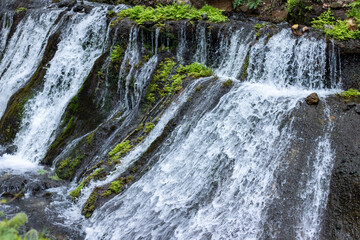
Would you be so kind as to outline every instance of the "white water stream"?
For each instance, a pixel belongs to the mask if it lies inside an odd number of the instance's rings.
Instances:
[[[77,92],[91,69],[96,59],[102,52],[102,48],[106,33],[106,19],[107,7],[98,7],[93,9],[91,13],[87,15],[81,14],[74,15],[62,33],[61,40],[58,46],[58,50],[50,63],[44,78],[44,83],[42,89],[32,98],[26,103],[24,115],[20,129],[14,141],[17,151],[13,154],[5,154],[0,159],[0,169],[13,168],[19,170],[22,168],[37,167],[37,163],[45,156],[48,147],[54,139],[53,132],[59,126],[61,117],[68,103]],[[30,31],[33,41],[28,44],[38,44],[38,39],[35,39],[36,35]],[[46,25],[51,27],[52,23],[47,20]],[[31,22],[31,26],[36,26],[35,22]],[[30,59],[25,61],[33,63]],[[37,54],[31,54],[33,58]],[[49,17],[51,14],[45,15]],[[17,68],[15,72],[19,72]]]

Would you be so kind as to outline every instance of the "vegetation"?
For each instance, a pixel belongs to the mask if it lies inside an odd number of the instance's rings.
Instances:
[[[72,159],[71,157],[63,160],[58,163],[56,168],[55,171],[58,176],[62,179],[71,179],[75,173],[76,170],[81,163],[82,161],[85,157],[85,155],[78,155],[80,156],[76,156],[76,158]]]
[[[155,125],[154,123],[150,122],[148,123],[146,123],[145,130],[144,132],[147,133],[149,133],[154,129]]]
[[[114,46],[111,53],[110,58],[112,63],[119,62],[121,62],[121,59],[124,52],[123,48],[119,45],[115,46]]]
[[[347,16],[350,18],[347,20],[342,20],[340,19],[336,20],[330,8],[329,8],[327,12],[322,13],[317,19],[313,19],[312,23],[312,27],[323,30],[326,35],[341,41],[353,39],[360,39],[360,29],[359,31],[360,23],[360,0],[357,0],[351,4],[352,9],[348,11]],[[353,19],[355,22],[355,28],[353,28],[347,24],[347,23]]]
[[[18,13],[23,12],[27,10],[28,9],[24,7],[20,7],[16,9],[15,12]]]
[[[228,81],[223,82],[223,86],[225,87],[229,87],[233,86],[234,83],[233,82],[231,79],[226,80]]]
[[[245,5],[249,7],[249,9],[255,9],[264,1],[260,0],[234,0],[233,4],[234,8],[239,7],[237,6]]]
[[[32,229],[27,232],[23,235],[19,233],[19,229],[25,226],[25,225],[28,221],[28,216],[24,213],[19,213],[9,220],[5,219],[0,222],[0,239],[9,240],[23,240],[21,239],[28,240],[48,240],[49,238],[44,237],[43,234],[39,234],[36,230]],[[0,211],[1,215],[4,215],[1,213]]]
[[[338,95],[344,98],[349,99],[360,98],[360,92],[356,89],[350,89],[346,91],[345,91]]]
[[[129,140],[127,140],[122,142],[118,144],[117,144],[113,150],[109,152],[109,156],[112,161],[114,161],[119,160],[119,159],[133,148],[133,146],[131,145]]]
[[[173,4],[164,6],[160,4],[155,8],[149,7],[145,7],[138,5],[132,8],[121,11],[118,15],[117,21],[127,17],[135,21],[139,26],[145,22],[149,21],[154,23],[160,25],[169,20],[199,20],[203,19],[204,14],[207,16],[208,20],[215,23],[224,22],[228,19],[222,14],[222,10],[206,5],[198,10],[193,7],[189,7],[188,5],[175,3]]]

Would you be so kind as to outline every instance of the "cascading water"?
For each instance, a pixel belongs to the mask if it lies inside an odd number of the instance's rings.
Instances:
[[[96,7],[89,15],[78,14],[72,17],[67,29],[63,30],[62,38],[58,46],[58,50],[49,64],[44,80],[43,88],[32,98],[25,105],[24,117],[19,131],[14,141],[17,151],[13,155],[5,154],[0,161],[0,168],[15,168],[36,166],[37,162],[43,158],[48,148],[54,137],[52,133],[59,125],[62,114],[71,98],[76,94],[90,70],[97,57],[101,54],[106,31],[106,7]],[[51,23],[47,20],[46,25],[51,27]],[[31,54],[32,58],[38,54]],[[52,15],[46,14],[47,18]],[[34,44],[38,43],[34,39]],[[22,162],[21,166],[18,162]]]
[[[65,225],[82,222],[86,228],[87,239],[280,239],[318,239],[325,207],[329,192],[329,181],[335,153],[331,146],[330,138],[333,128],[329,109],[325,107],[323,117],[327,123],[320,127],[320,134],[309,152],[302,175],[297,176],[299,183],[295,190],[296,200],[287,203],[290,207],[282,212],[276,211],[287,199],[285,186],[289,176],[285,174],[291,166],[288,156],[299,151],[291,147],[298,139],[300,133],[293,128],[297,118],[290,117],[304,97],[315,91],[322,97],[334,93],[336,87],[338,63],[335,49],[330,49],[330,58],[325,57],[327,49],[324,39],[316,39],[306,36],[295,38],[289,30],[283,30],[270,38],[266,37],[257,40],[252,28],[229,28],[221,39],[216,53],[212,53],[210,35],[205,24],[199,23],[196,27],[196,49],[192,60],[213,65],[218,79],[204,78],[188,83],[186,87],[164,112],[152,132],[127,155],[107,179],[91,182],[83,189],[77,204],[71,203],[67,195],[71,188],[64,187],[48,190],[59,193],[53,204],[48,208],[49,212],[61,212],[59,216],[65,218]],[[62,31],[58,49],[48,66],[41,89],[26,102],[20,129],[14,140],[16,152],[0,156],[0,169],[37,167],[52,141],[66,107],[73,96],[77,93],[96,60],[109,42],[110,30],[106,28],[107,6],[95,6],[89,14],[67,13],[63,17],[69,20]],[[18,26],[12,38],[8,39],[12,16],[3,17],[0,39],[0,51],[3,55],[0,65],[0,82],[7,82],[0,89],[0,111],[2,115],[11,96],[27,82],[40,62],[48,38],[56,29],[56,19],[60,16],[61,10],[44,13],[28,12]],[[137,117],[133,110],[139,108],[148,83],[160,60],[160,27],[152,33],[152,56],[140,67],[141,57],[145,47],[138,44],[143,32],[139,27],[134,26],[130,29],[129,40],[118,72],[118,85],[117,92],[120,96],[118,107],[110,113],[106,121],[119,120],[116,114],[120,112],[123,121],[118,128],[109,133],[92,162],[106,158],[121,128],[128,128],[130,120]],[[166,126],[176,117],[180,119],[175,127],[148,161],[155,163],[145,174],[128,188],[96,210],[88,222],[83,221],[80,212],[94,188],[115,180],[133,163],[143,155],[165,130]],[[188,41],[194,36],[186,36],[186,23],[179,29],[176,56],[179,63],[183,63],[189,59],[186,55]],[[223,83],[228,79],[234,80],[234,86],[218,100],[213,98],[225,88]],[[87,136],[76,138],[56,159],[55,163]],[[190,107],[185,105],[205,86],[199,103]],[[237,80],[243,71],[245,61],[249,65],[243,83]],[[326,67],[328,58],[336,64],[330,66],[330,79],[326,78]],[[293,218],[289,225],[284,214],[288,214]],[[211,59],[213,54],[218,54],[218,60]],[[170,47],[170,40],[166,38],[166,47]],[[186,114],[182,115],[183,108],[187,108]],[[69,185],[74,186],[79,178]]]
[[[175,129],[167,141],[170,145],[165,145],[160,148],[157,163],[145,175],[122,194],[115,197],[94,213],[87,231],[87,239],[262,239],[271,236],[276,238],[278,232],[266,233],[267,208],[277,199],[279,186],[276,177],[276,172],[286,167],[283,162],[290,149],[290,143],[298,137],[292,128],[293,119],[284,124],[285,119],[297,107],[300,100],[316,89],[320,93],[324,95],[333,93],[333,90],[324,90],[326,56],[324,40],[308,39],[304,37],[299,39],[292,37],[289,31],[284,30],[267,41],[261,38],[250,50],[249,58],[248,79],[242,83],[237,83],[229,93],[223,96],[215,108],[207,113],[203,112],[209,102],[205,101],[193,111],[191,116],[184,116],[180,126]],[[316,239],[314,232],[318,233],[329,189],[328,181],[332,162],[332,155],[328,137],[331,133],[331,129],[326,127],[324,137],[320,138],[318,146],[313,149],[316,160],[312,165],[313,176],[302,190],[310,194],[316,189],[311,201],[300,203],[304,210],[296,213],[300,228],[294,226],[298,239]],[[241,30],[233,33],[231,39],[247,39],[228,45],[224,44],[224,58],[216,72],[225,77],[235,77],[239,75],[253,36],[241,34]],[[199,48],[206,49],[206,35],[200,28],[199,35],[203,36],[198,42]],[[216,87],[207,92],[205,98],[219,91],[220,83]],[[205,55],[195,54],[195,60],[205,61]],[[331,82],[331,88],[336,87],[336,82]],[[184,94],[179,99],[185,99],[189,96]]]
[[[10,26],[11,20],[5,18],[4,21],[5,29],[3,26],[1,33],[1,43],[4,47],[3,53],[0,65],[0,116],[2,116],[5,110],[9,98],[27,82],[35,71],[43,55],[47,40],[51,33],[56,27],[54,24],[58,17],[61,11],[59,10],[39,12],[35,11],[27,13],[25,17],[18,25],[11,39],[7,39],[8,33]],[[7,46],[5,45],[8,40]]]

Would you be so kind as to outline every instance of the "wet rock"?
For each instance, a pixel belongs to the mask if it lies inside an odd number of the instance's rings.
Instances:
[[[360,114],[360,106],[358,105],[356,105],[354,109],[357,114]]]
[[[309,96],[307,96],[305,100],[308,105],[314,105],[318,104],[320,100],[317,94],[318,93],[314,93],[310,94]]]
[[[65,7],[69,8],[73,7],[76,3],[76,0],[72,0],[68,1],[64,1],[60,2],[58,6],[61,8]]]
[[[301,27],[300,28],[299,24],[296,24],[291,27],[292,31],[293,34],[297,36],[302,36],[307,30],[308,32],[308,28],[307,26]]]
[[[354,103],[348,103],[350,104],[346,104],[346,106],[342,109],[345,111],[347,111],[351,109],[357,105]]]
[[[343,5],[342,6],[342,2],[338,1],[339,2],[333,2],[330,4],[330,8],[333,9],[341,9]]]
[[[75,12],[82,12],[87,14],[90,13],[91,9],[91,7],[87,5],[78,5],[74,7],[73,10]]]

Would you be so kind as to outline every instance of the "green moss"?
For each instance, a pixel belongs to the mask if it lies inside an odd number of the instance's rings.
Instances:
[[[115,181],[111,182],[110,187],[109,185],[109,190],[110,190],[116,194],[119,194],[124,184],[124,183],[123,179],[122,179]]]
[[[147,135],[149,133],[154,129],[155,125],[155,124],[151,122],[147,122],[149,123],[146,123],[145,131],[144,131]]]
[[[86,137],[86,141],[89,146],[93,141],[94,139],[95,132],[94,132],[90,134]]]
[[[116,145],[113,150],[109,152],[109,156],[111,160],[118,160],[124,155],[130,151],[133,147],[130,143],[129,139]]]
[[[228,87],[234,86],[232,85],[234,84],[233,81],[230,79],[226,80],[228,81],[223,82],[223,86]]]
[[[18,13],[22,12],[27,11],[27,8],[23,7],[20,7],[16,9],[15,12]]]
[[[95,205],[94,204],[97,199],[98,194],[96,192],[96,188],[91,194],[89,198],[88,199],[85,204],[82,212],[85,216],[86,218],[90,218],[92,215],[95,209]]]
[[[60,181],[61,180],[57,174],[54,175],[50,176],[49,177],[49,178],[56,181]]]
[[[222,11],[216,8],[206,5],[202,8],[198,10],[192,7],[185,5],[175,3],[173,4],[164,6],[160,4],[155,8],[149,7],[145,7],[138,5],[134,7],[129,9],[123,10],[119,13],[117,21],[127,17],[133,20],[140,25],[145,22],[150,21],[155,23],[162,26],[164,22],[170,20],[201,20],[203,15],[206,14],[209,21],[217,23],[220,22],[225,22],[228,18],[222,15]]]
[[[346,91],[344,91],[340,94],[338,94],[339,96],[347,99],[351,99],[360,98],[360,92],[356,89],[350,89]]]
[[[85,155],[77,156],[77,157],[73,159],[72,158],[68,158],[61,161],[57,164],[55,171],[60,178],[63,179],[69,180],[70,178],[71,180],[75,173],[75,172],[85,157]]]
[[[81,192],[81,190],[85,187],[85,183],[83,182],[81,182],[76,188],[69,193],[69,195],[73,197],[73,201],[74,200],[80,196]]]
[[[249,59],[249,52],[244,60],[244,62],[242,68],[242,73],[240,79],[242,80],[246,79],[248,75]]]
[[[113,47],[110,57],[112,63],[117,63],[121,62],[122,56],[124,52],[123,48],[119,45],[117,45]]]

